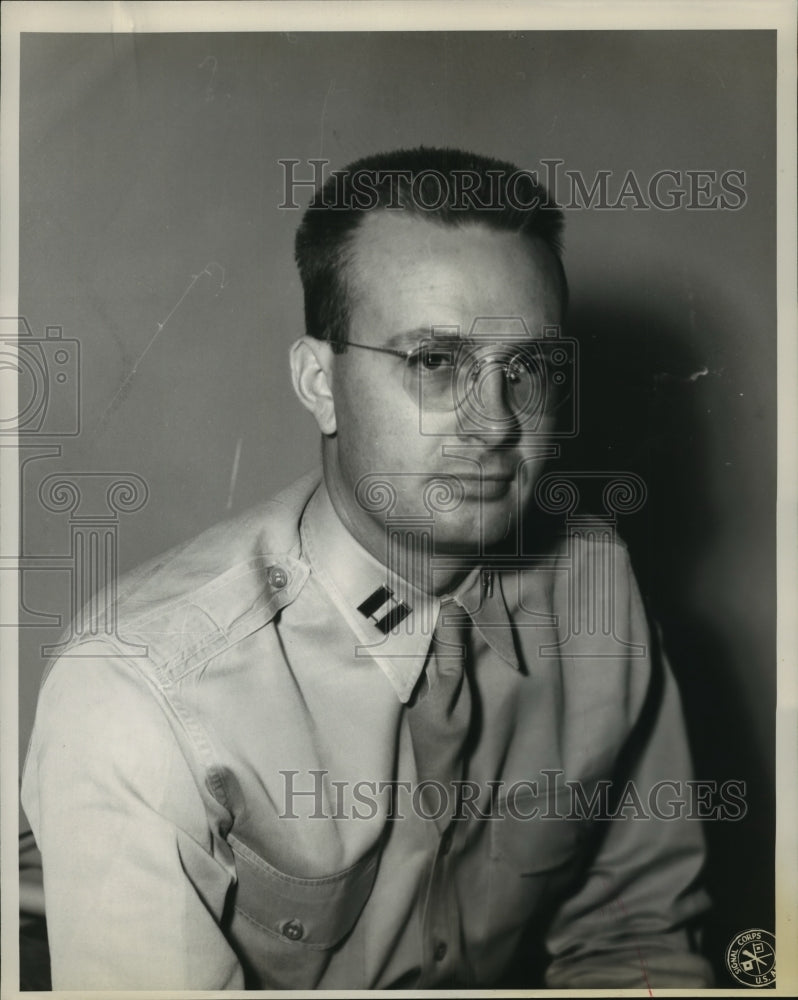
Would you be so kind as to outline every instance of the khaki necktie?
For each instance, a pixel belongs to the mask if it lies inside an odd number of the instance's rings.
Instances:
[[[472,703],[467,667],[471,620],[460,606],[452,602],[443,605],[433,635],[428,659],[408,708],[408,716],[416,761],[419,782],[437,782],[440,787],[425,786],[420,793],[420,804],[424,815],[445,826],[455,810],[456,795],[451,783],[463,778],[464,750],[470,727]]]

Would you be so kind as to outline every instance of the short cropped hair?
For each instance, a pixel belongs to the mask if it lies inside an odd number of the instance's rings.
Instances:
[[[306,334],[332,343],[336,354],[345,350],[350,314],[347,274],[355,233],[367,211],[402,211],[438,224],[456,227],[479,222],[495,230],[519,233],[530,239],[539,238],[552,251],[558,275],[564,306],[567,298],[567,285],[561,257],[562,211],[552,202],[545,187],[538,182],[534,173],[497,159],[450,148],[421,147],[373,155],[356,161],[342,170],[334,172],[315,193],[296,234],[295,257],[303,284]]]

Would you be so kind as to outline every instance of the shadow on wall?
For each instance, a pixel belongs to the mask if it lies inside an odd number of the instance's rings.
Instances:
[[[706,376],[705,359],[697,356],[696,340],[650,309],[602,301],[585,301],[572,308],[567,333],[579,341],[582,373],[580,435],[564,448],[561,469],[634,472],[642,478],[649,489],[646,503],[638,513],[620,519],[619,531],[629,547],[640,585],[653,616],[662,626],[666,648],[681,689],[698,779],[746,781],[747,814],[739,821],[705,822],[709,853],[706,877],[715,906],[707,926],[704,950],[715,967],[718,985],[736,985],[724,966],[724,950],[734,935],[752,926],[773,929],[775,920],[774,883],[775,795],[774,760],[757,738],[755,714],[741,683],[740,670],[754,668],[766,679],[775,665],[775,603],[772,621],[743,623],[769,638],[758,664],[740,664],[740,656],[690,602],[697,573],[713,546],[729,545],[710,496],[710,486],[717,477],[708,420],[695,382]],[[772,554],[771,579],[758,582],[775,591],[775,494],[770,523],[763,523],[757,542]],[[593,496],[583,494],[586,510],[602,511],[599,479]],[[740,586],[745,586],[745,551],[739,551]],[[774,703],[768,705],[768,718],[775,719]],[[706,345],[706,330],[699,339]]]

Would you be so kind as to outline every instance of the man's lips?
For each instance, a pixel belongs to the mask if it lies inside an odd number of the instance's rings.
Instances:
[[[451,480],[455,489],[461,488],[464,492],[464,498],[498,499],[507,495],[512,489],[516,479],[516,470],[493,471],[480,473],[470,472],[466,474],[451,474]]]
[[[505,469],[484,469],[478,472],[474,471],[451,473],[446,474],[447,478],[469,482],[498,481],[508,482],[514,480],[517,475],[517,467]]]
[[[517,480],[518,468],[502,466],[498,468],[494,467],[479,471],[475,469],[456,473],[452,472],[441,473],[432,478],[431,483],[437,482],[462,500],[471,503],[504,500],[512,491]]]

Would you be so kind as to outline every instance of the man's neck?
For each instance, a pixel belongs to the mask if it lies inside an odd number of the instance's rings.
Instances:
[[[325,468],[324,484],[336,514],[350,535],[374,558],[384,565],[388,573],[399,577],[421,592],[438,597],[451,593],[458,587],[473,569],[473,560],[447,557],[445,568],[437,565],[433,574],[433,553],[430,546],[430,537],[409,531],[389,536],[387,526],[364,511],[359,519],[353,518],[335,477],[328,476]]]

